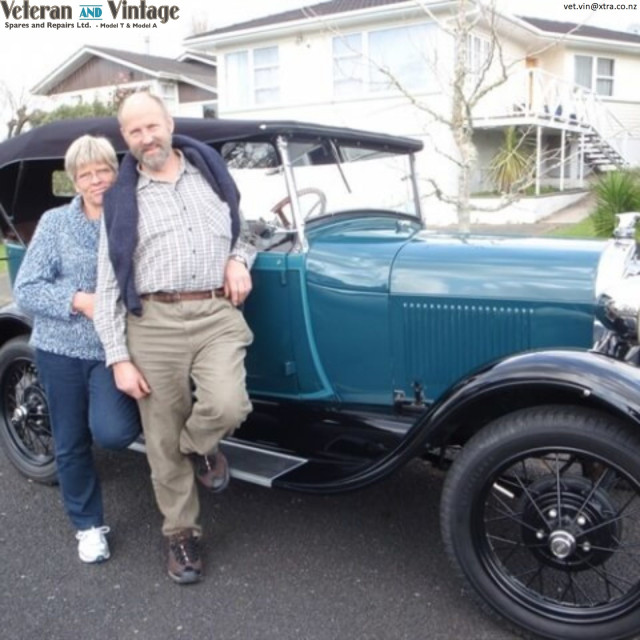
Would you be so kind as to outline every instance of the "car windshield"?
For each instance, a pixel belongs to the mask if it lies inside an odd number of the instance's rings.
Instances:
[[[327,140],[307,142],[289,142],[288,151],[294,174],[302,215],[308,220],[347,211],[386,210],[418,216],[413,197],[409,157],[356,146],[338,146]],[[286,219],[293,221],[283,170],[277,149],[268,142],[248,142],[243,141],[224,144],[222,153],[242,194],[242,210],[246,219],[279,222],[274,209],[280,208]]]

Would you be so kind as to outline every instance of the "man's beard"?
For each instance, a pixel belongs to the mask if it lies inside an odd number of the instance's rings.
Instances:
[[[136,158],[142,165],[144,167],[152,171],[157,171],[161,170],[172,152],[171,140],[169,141],[166,146],[158,142],[154,142],[154,153],[150,156],[145,156],[145,149],[140,149],[134,154]]]

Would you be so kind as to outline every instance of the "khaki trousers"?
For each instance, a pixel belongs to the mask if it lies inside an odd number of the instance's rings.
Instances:
[[[168,536],[188,527],[201,536],[197,488],[189,453],[206,454],[215,450],[220,440],[240,425],[252,409],[246,389],[244,359],[247,348],[254,338],[241,313],[225,298],[210,299],[169,303],[148,300],[143,302],[143,315],[139,317],[128,314],[127,319],[127,340],[131,357],[150,385],[151,393],[139,403],[152,482],[158,506],[164,518],[162,532]],[[191,381],[196,389],[194,402]]]

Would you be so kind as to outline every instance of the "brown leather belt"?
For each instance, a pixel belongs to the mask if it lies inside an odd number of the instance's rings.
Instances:
[[[221,287],[214,290],[177,292],[171,291],[161,291],[140,295],[141,300],[151,300],[166,303],[175,303],[183,301],[188,301],[210,299],[214,297],[224,297],[224,289]]]

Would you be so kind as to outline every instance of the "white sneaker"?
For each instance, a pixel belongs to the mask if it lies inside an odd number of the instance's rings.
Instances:
[[[78,541],[78,553],[81,561],[88,563],[97,563],[105,561],[109,559],[110,555],[109,547],[105,535],[111,530],[106,526],[101,526],[79,531],[75,534]]]

